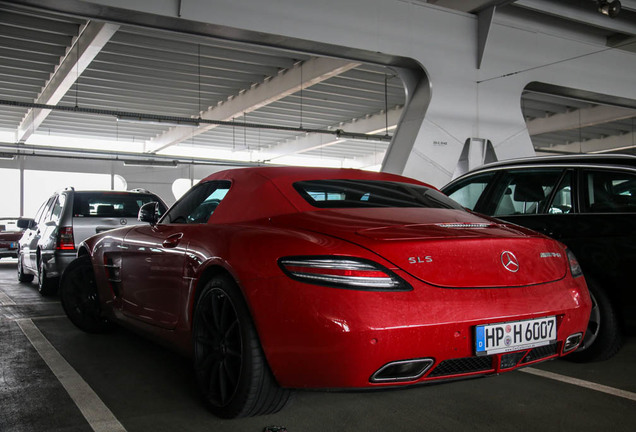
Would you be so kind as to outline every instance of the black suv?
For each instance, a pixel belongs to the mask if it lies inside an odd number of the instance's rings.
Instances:
[[[634,278],[636,266],[636,157],[627,155],[576,155],[513,160],[486,165],[457,178],[441,190],[468,209],[536,230],[565,243],[575,254],[582,266],[593,301],[593,308],[587,333],[581,348],[569,357],[573,360],[587,361],[608,359],[621,348],[623,331],[636,328],[636,283]]]
[[[157,210],[160,215],[166,210],[166,205],[157,195],[142,189],[127,191],[76,191],[71,187],[54,194],[42,204],[34,219],[20,218],[17,226],[26,230],[19,242],[18,259],[18,281],[23,282],[31,282],[37,275],[39,292],[43,295],[57,294],[59,278],[66,267],[76,256],[77,246],[85,239],[98,233],[127,225],[140,223],[137,218],[140,207],[148,202],[158,202]]]

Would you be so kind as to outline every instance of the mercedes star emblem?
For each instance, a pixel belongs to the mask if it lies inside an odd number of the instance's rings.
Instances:
[[[518,261],[516,257],[512,252],[508,251],[504,251],[501,255],[501,261],[505,269],[513,273],[519,271],[519,265]]]

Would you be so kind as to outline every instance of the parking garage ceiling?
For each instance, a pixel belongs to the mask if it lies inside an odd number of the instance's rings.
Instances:
[[[150,159],[168,155],[203,159],[251,162],[296,163],[300,156],[336,166],[371,167],[380,165],[405,101],[404,87],[394,70],[387,67],[217,39],[87,19],[23,7],[12,2],[0,2],[0,139],[5,153],[20,148],[41,151],[44,145],[86,155],[99,150],[139,153]],[[574,153],[591,148],[604,152],[633,147],[635,110],[634,101],[615,101],[538,87],[526,89],[520,101],[536,151]],[[502,20],[524,21],[529,25],[548,20],[563,29],[605,37],[610,48],[633,50],[636,45],[636,0],[622,0],[620,14],[612,19],[599,13],[597,1],[471,1],[438,0],[427,3],[475,14],[492,13]]]

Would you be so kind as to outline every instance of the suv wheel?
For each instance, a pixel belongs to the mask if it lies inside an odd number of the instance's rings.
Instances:
[[[620,325],[617,314],[611,301],[605,292],[593,280],[587,280],[588,287],[592,301],[592,310],[586,334],[580,347],[573,353],[564,358],[576,362],[580,362],[599,361],[608,359],[618,352],[622,345],[623,339]]]
[[[21,255],[18,255],[17,276],[19,282],[24,283],[28,283],[34,280],[34,275],[24,273],[24,269],[23,267]]]
[[[46,275],[46,271],[44,267],[44,263],[41,258],[38,263],[38,290],[42,296],[49,296],[57,294],[58,286],[58,278],[48,278]]]

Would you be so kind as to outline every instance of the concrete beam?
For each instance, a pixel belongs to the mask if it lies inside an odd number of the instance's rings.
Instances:
[[[266,158],[270,160],[291,154],[297,154],[333,145],[346,140],[331,135],[319,134],[309,134],[302,138],[282,143],[262,151],[267,154]],[[396,108],[388,112],[388,116],[384,113],[378,114],[362,119],[341,125],[340,128],[345,131],[355,133],[365,133],[370,134],[383,132],[387,128],[394,129],[402,114],[402,108]]]
[[[564,18],[573,21],[611,31],[631,35],[636,35],[636,24],[624,18],[620,14],[615,18],[611,19],[597,12],[593,6],[588,12],[579,8],[565,3],[548,0],[517,0],[513,5],[546,14]],[[626,10],[635,6],[628,1]]]
[[[119,28],[116,24],[89,21],[80,32],[79,36],[75,38],[74,42],[35,102],[41,104],[56,105],[64,96]],[[34,133],[46,118],[52,110],[30,109],[16,131],[16,142],[24,142]]]
[[[224,121],[230,121],[234,118],[256,110],[299,91],[343,73],[360,65],[360,63],[328,58],[313,58],[292,68],[262,84],[256,86],[216,106],[210,108],[201,114],[201,118],[209,120]],[[217,127],[213,124],[204,124],[193,129],[191,126],[176,126],[146,143],[146,153],[155,153],[192,137]]]
[[[478,34],[477,40],[478,44],[477,49],[477,69],[480,69],[482,63],[486,45],[496,8],[494,5],[477,13],[478,26]]]
[[[600,105],[595,107],[576,110],[570,112],[557,114],[543,118],[537,118],[527,122],[527,126],[530,136],[566,130],[572,130],[625,119],[629,118],[636,117],[636,110],[625,108]]]
[[[548,147],[537,147],[536,150],[539,154],[544,149],[549,152],[580,153],[601,153],[613,151],[630,149],[634,148],[635,137],[634,133],[628,133],[621,135],[616,135],[604,138],[588,140],[583,142],[574,142],[567,144]]]

